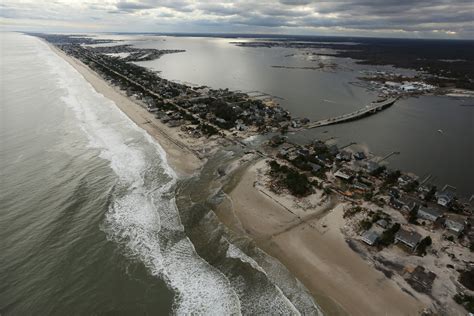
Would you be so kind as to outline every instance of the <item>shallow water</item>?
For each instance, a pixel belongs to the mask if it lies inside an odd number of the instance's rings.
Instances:
[[[274,279],[275,272],[266,272],[240,248],[255,251],[245,243],[234,238],[214,217],[209,200],[214,194],[212,185],[218,165],[234,158],[224,151],[205,166],[202,175],[180,181],[167,163],[163,149],[124,115],[112,102],[96,92],[74,69],[36,38],[13,33],[1,33],[1,81],[0,168],[1,176],[0,207],[0,314],[5,315],[44,314],[190,314],[275,314],[318,313],[318,308],[302,286],[288,288],[295,280],[288,275],[282,279]],[[276,267],[274,271],[287,271],[282,267]]]

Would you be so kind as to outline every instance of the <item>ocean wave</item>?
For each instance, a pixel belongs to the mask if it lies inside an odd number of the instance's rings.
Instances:
[[[108,161],[118,180],[109,209],[105,216],[102,228],[108,239],[122,246],[125,252],[130,258],[141,261],[148,269],[151,274],[163,279],[175,293],[174,312],[181,314],[240,314],[240,302],[228,279],[218,270],[209,264],[197,254],[192,243],[185,234],[174,199],[174,189],[176,182],[176,175],[167,163],[165,152],[146,132],[139,128],[131,121],[109,100],[95,91],[89,83],[72,67],[48,48],[46,44],[38,41],[38,55],[47,62],[52,75],[56,77],[58,85],[65,92],[61,99],[72,111],[77,119],[77,123],[87,137],[91,148],[97,150],[99,157]]]

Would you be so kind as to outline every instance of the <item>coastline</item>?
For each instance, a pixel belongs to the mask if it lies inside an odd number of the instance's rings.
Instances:
[[[423,304],[402,291],[397,285],[367,263],[347,245],[340,230],[344,224],[342,218],[342,206],[338,205],[322,217],[313,213],[303,218],[304,223],[300,223],[301,219],[288,212],[284,205],[273,200],[258,190],[252,189],[258,178],[257,168],[261,168],[262,159],[256,163],[252,163],[243,173],[241,179],[229,193],[236,223],[223,222],[228,226],[254,239],[259,247],[282,262],[309,290],[326,313],[333,315],[366,315],[370,314],[415,315],[422,310]],[[113,101],[126,115],[140,127],[147,131],[165,150],[171,166],[181,175],[189,176],[198,170],[204,163],[183,137],[179,136],[178,132],[159,122],[152,114],[108,83],[80,61],[67,55],[49,43],[45,42],[54,52],[74,67],[97,91]],[[203,147],[205,142],[196,145]]]
[[[387,278],[363,259],[348,246],[341,231],[344,225],[342,204],[326,205],[329,211],[316,209],[303,216],[304,210],[294,214],[290,213],[283,203],[276,201],[260,188],[254,189],[263,176],[258,172],[266,161],[260,160],[243,171],[240,181],[228,192],[229,202],[232,207],[233,216],[221,216],[233,230],[253,238],[260,248],[283,263],[307,288],[326,314],[333,315],[418,315],[426,305],[406,293],[393,281]],[[225,210],[218,210],[220,214],[225,214]],[[296,209],[291,206],[291,212]]]
[[[67,62],[80,73],[89,84],[98,92],[114,102],[117,107],[126,115],[139,127],[143,129],[161,145],[166,153],[168,162],[179,176],[190,176],[202,167],[205,161],[198,156],[195,150],[191,148],[192,143],[186,143],[186,139],[180,137],[177,131],[170,128],[155,118],[154,115],[122,93],[121,91],[109,84],[87,66],[80,61],[67,55],[53,45],[43,40],[42,40],[52,51]]]

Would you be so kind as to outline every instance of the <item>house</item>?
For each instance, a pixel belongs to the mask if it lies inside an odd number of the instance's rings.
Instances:
[[[322,167],[320,165],[310,162],[308,163],[312,170],[310,170],[314,173],[316,173],[320,170],[321,170]]]
[[[462,206],[464,212],[470,214],[472,213],[474,206],[474,196],[473,194],[470,198],[460,197],[462,198],[458,199],[459,204]]]
[[[377,221],[376,224],[377,225],[380,227],[384,228],[384,229],[388,227],[388,223],[389,224],[387,220],[383,219],[381,219]]]
[[[447,230],[457,236],[458,236],[464,231],[465,225],[463,219],[460,217],[456,217],[451,215],[446,218],[444,225]]]
[[[413,250],[416,249],[422,238],[422,236],[416,232],[414,231],[409,231],[401,228],[396,234],[395,237],[395,242],[397,243],[401,243]]]
[[[437,202],[440,205],[446,207],[448,207],[454,199],[455,198],[455,194],[454,189],[448,186],[445,186],[442,191],[436,194]]]
[[[397,181],[400,186],[406,186],[410,184],[416,180],[411,176],[407,174],[402,174],[398,179]]]
[[[361,237],[361,240],[367,244],[371,246],[375,245],[375,244],[378,240],[380,236],[377,232],[373,230],[368,230],[370,231],[366,231]]]
[[[379,169],[380,168],[380,164],[377,163],[377,162],[370,160],[366,162],[364,167],[365,169],[368,173],[372,173]]]
[[[335,174],[334,172],[334,176],[343,180],[347,181],[351,180],[354,176],[350,170],[343,168],[341,169],[339,169]]]
[[[431,293],[432,286],[434,281],[436,277],[436,274],[430,271],[426,270],[421,266],[417,266],[411,274],[406,280],[409,285],[414,289],[419,292],[424,293]]]
[[[358,160],[362,160],[367,158],[364,152],[356,152],[354,155],[354,159]]]
[[[354,185],[353,183],[353,188],[357,190],[359,190],[365,192],[370,190],[371,188],[367,185],[359,181],[355,181]]]
[[[297,152],[299,156],[304,157],[305,157],[309,156],[310,152],[308,149],[304,148],[299,148]]]
[[[392,197],[390,199],[390,205],[396,209],[400,210],[404,206],[403,201],[402,203],[399,199]]]
[[[282,157],[286,157],[290,152],[293,148],[293,146],[289,144],[282,144],[280,148],[278,154],[278,156]]]
[[[352,154],[350,152],[346,151],[341,151],[336,155],[336,159],[342,161],[350,161],[352,157]]]
[[[418,218],[428,220],[434,222],[441,218],[443,216],[443,212],[437,209],[431,208],[427,208],[422,206],[418,208],[417,215]]]
[[[408,196],[402,196],[399,200],[403,205],[401,208],[402,211],[406,213],[410,213],[410,212],[418,209],[421,204],[418,200],[412,197]]]

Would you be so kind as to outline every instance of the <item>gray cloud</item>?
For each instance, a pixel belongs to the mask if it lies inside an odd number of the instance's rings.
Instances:
[[[360,35],[381,34],[409,36],[419,36],[419,33],[436,36],[455,36],[474,39],[474,0],[334,0],[330,1],[300,0],[212,0],[120,0],[110,3],[105,3],[99,0],[88,0],[85,5],[77,4],[81,10],[72,10],[70,6],[55,1],[38,3],[33,0],[22,2],[11,0],[3,0],[0,12],[0,16],[9,19],[43,19],[60,20],[71,19],[75,21],[99,21],[112,31],[124,22],[135,31],[161,31],[161,27],[167,30],[188,32],[196,30],[210,32],[215,32],[296,33],[316,34],[325,33]],[[160,30],[149,30],[151,19],[156,19],[155,25],[160,25]]]

